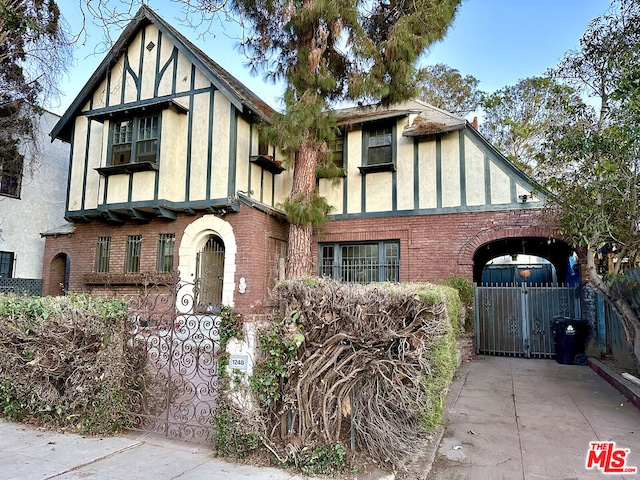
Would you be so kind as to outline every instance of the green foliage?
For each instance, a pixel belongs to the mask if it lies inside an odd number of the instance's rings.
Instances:
[[[132,426],[130,417],[127,412],[126,400],[127,396],[122,386],[105,381],[100,382],[89,412],[81,421],[81,428],[80,433],[93,434],[112,434],[123,430]]]
[[[319,225],[325,221],[332,207],[328,203],[324,198],[319,196],[315,190],[313,195],[307,195],[301,194],[293,196],[285,200],[281,206],[286,213],[289,221],[297,225],[306,226],[315,226]]]
[[[338,166],[334,163],[330,161],[320,162],[316,169],[316,178],[334,178],[338,179],[345,176],[345,172],[344,168]]]
[[[472,282],[466,278],[454,275],[451,275],[445,282],[446,285],[457,290],[464,312],[464,330],[467,332],[472,332],[474,328],[473,306],[474,302],[474,288]]]
[[[426,391],[427,403],[424,408],[423,413],[423,420],[425,427],[431,431],[435,430],[442,422],[442,418],[446,404],[446,399],[454,373],[457,368],[457,349],[454,330],[453,329],[445,335],[437,339],[434,343],[429,346],[429,359],[431,366],[423,383]]]
[[[544,147],[544,141],[551,127],[564,124],[578,109],[584,108],[584,103],[574,88],[547,77],[532,77],[521,80],[514,86],[507,86],[491,94],[483,95],[481,103],[484,114],[484,119],[480,127],[484,136],[510,160],[531,175],[548,152]]]
[[[236,413],[224,405],[220,405],[216,410],[213,419],[213,424],[215,428],[215,432],[213,438],[213,444],[214,450],[217,455],[241,459],[244,458],[257,450],[261,443],[260,436],[255,433],[246,431],[246,427]]]
[[[345,463],[346,449],[341,443],[319,446],[311,450],[303,450],[295,453],[294,462],[295,466],[305,475],[330,475],[335,473],[344,469]]]
[[[260,362],[255,366],[253,375],[249,377],[249,382],[262,404],[269,406],[281,399],[282,392],[282,385],[289,371],[290,363],[298,357],[299,349],[305,338],[301,331],[301,326],[297,324],[298,313],[294,312],[291,316],[278,324],[272,326],[260,335],[258,340],[262,356]]]
[[[419,74],[420,87],[419,99],[436,107],[463,116],[474,111],[478,108],[483,92],[478,89],[479,80],[471,75],[462,76],[458,70],[442,64],[436,64],[421,70]]]
[[[244,335],[242,322],[238,315],[237,316],[231,307],[224,306],[220,315],[221,320],[218,328],[219,332],[220,351],[224,352],[230,339],[234,338],[238,339],[242,339]]]

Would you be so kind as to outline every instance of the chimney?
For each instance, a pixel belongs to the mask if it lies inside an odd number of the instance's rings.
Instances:
[[[476,116],[474,116],[473,121],[472,120],[471,124],[474,128],[474,129],[478,130],[478,117]]]

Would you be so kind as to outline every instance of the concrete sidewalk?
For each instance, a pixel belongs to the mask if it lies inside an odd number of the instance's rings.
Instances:
[[[561,365],[552,360],[538,360],[482,356],[461,366],[448,398],[444,433],[432,468],[427,478],[431,480],[481,479],[556,480],[600,479],[609,478],[640,479],[640,413],[626,398],[588,367]],[[589,445],[592,441],[614,441],[617,448],[631,449],[626,458],[626,467],[639,467],[639,474],[605,475],[600,469],[586,470],[586,462]]]
[[[259,468],[232,464],[214,458],[210,447],[167,440],[162,437],[148,435],[130,434],[120,436],[100,438],[44,431],[25,425],[10,423],[0,420],[0,480],[40,480],[51,479],[62,480],[81,479],[104,480],[166,480],[170,479],[193,480],[303,480],[302,476],[294,476],[285,471],[273,468]]]

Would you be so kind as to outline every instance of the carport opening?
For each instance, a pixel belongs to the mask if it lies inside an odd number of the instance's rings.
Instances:
[[[573,249],[564,241],[552,238],[542,237],[515,237],[496,240],[487,243],[478,248],[474,256],[474,268],[473,281],[478,284],[519,284],[523,283],[548,284],[573,284],[579,281],[579,269]]]
[[[492,259],[483,267],[481,282],[483,284],[520,284],[524,283],[535,284],[553,284],[557,283],[557,274],[554,265],[546,259],[535,255],[517,254],[512,255],[506,255]]]

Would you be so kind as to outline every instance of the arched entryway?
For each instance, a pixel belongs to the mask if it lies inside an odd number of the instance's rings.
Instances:
[[[570,264],[574,254],[573,249],[564,241],[548,237],[529,236],[492,239],[476,248],[473,257],[473,271],[475,286],[475,305],[476,351],[483,354],[545,358],[552,358],[555,354],[555,345],[552,330],[552,321],[555,316],[580,317],[580,303],[578,283]]]
[[[196,303],[205,305],[211,301],[219,305],[234,306],[234,298],[237,245],[232,226],[222,219],[213,215],[206,215],[194,221],[185,228],[179,247],[179,271],[182,282],[198,285],[200,298],[196,299]]]
[[[68,290],[70,264],[69,257],[64,253],[59,253],[52,259],[50,266],[48,291],[44,294],[54,296],[60,296],[65,295]]]
[[[569,259],[574,251],[566,242],[555,238],[526,236],[528,237],[517,237],[503,238],[490,241],[480,246],[475,252],[473,259],[473,279],[475,283],[483,283],[483,272],[489,263],[504,256],[515,257],[514,266],[520,265],[527,266],[532,265],[533,257],[547,260],[553,267],[554,275],[551,276],[555,281],[541,283],[556,283],[565,284],[567,279]],[[487,275],[485,270],[485,280]],[[515,283],[519,283],[516,278]]]

